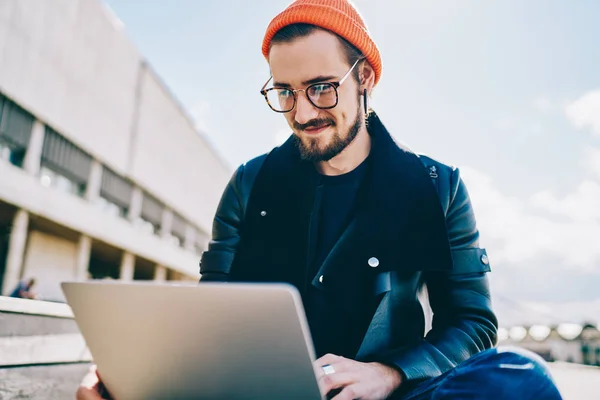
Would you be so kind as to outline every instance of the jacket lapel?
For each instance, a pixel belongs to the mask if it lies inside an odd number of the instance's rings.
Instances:
[[[347,256],[351,254],[356,258],[351,262],[361,264],[367,269],[372,268],[378,272],[395,271],[408,273],[420,270],[447,270],[452,267],[452,263],[443,210],[430,177],[417,155],[396,144],[376,115],[371,113],[368,123],[368,129],[372,139],[372,144],[368,170],[358,192],[356,211],[354,216],[324,261],[319,272],[313,279],[313,286],[323,287],[318,278],[323,275],[343,273],[349,260]]]

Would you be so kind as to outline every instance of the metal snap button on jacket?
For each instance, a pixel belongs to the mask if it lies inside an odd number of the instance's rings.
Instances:
[[[379,260],[375,257],[370,257],[368,261],[368,265],[373,268],[378,267],[379,265]]]
[[[319,282],[322,283],[323,283],[323,278],[324,278],[322,274],[319,278]]]
[[[487,265],[489,264],[489,260],[487,255],[485,254],[484,253],[481,257],[481,261],[483,264]]]
[[[266,211],[262,211],[261,210],[260,215],[264,217],[265,215],[266,217],[267,213]]]

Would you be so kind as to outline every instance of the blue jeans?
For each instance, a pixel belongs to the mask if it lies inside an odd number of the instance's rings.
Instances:
[[[543,359],[530,351],[518,348],[499,347],[476,354],[453,369],[440,376],[426,380],[398,397],[392,397],[401,400],[450,400],[459,399],[463,400],[475,399],[498,400],[502,399],[537,400],[558,400],[562,398]]]

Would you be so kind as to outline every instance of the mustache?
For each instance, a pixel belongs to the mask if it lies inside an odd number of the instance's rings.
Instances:
[[[319,119],[315,119],[308,122],[304,124],[299,124],[298,122],[294,121],[294,127],[295,129],[300,131],[304,130],[308,128],[316,128],[321,127],[325,125],[328,125],[335,126],[335,122],[333,119],[327,118],[323,118]]]

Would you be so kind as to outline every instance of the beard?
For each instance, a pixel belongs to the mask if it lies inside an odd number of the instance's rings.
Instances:
[[[328,161],[338,155],[354,141],[360,129],[362,123],[360,105],[355,119],[344,136],[340,135],[339,131],[335,133],[326,145],[322,149],[320,146],[320,138],[309,138],[303,139],[297,135],[294,135],[295,143],[299,150],[302,160],[313,162],[317,162]],[[302,130],[307,127],[317,127],[329,124],[332,129],[336,127],[335,121],[328,119],[312,120],[308,123],[297,127],[298,130]]]

